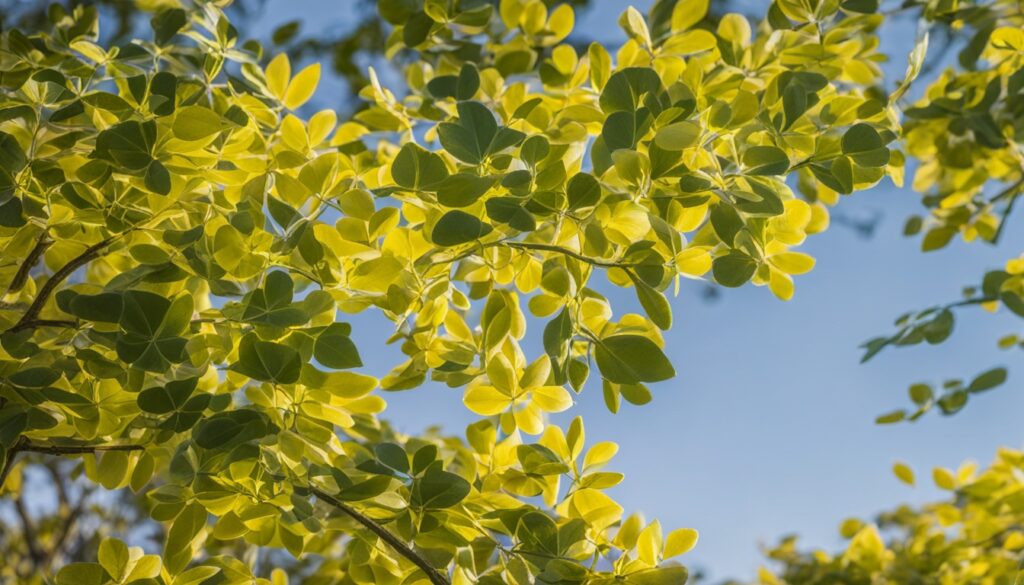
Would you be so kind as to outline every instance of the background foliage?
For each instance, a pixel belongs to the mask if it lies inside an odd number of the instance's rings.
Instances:
[[[683,278],[707,278],[722,286],[761,285],[786,301],[814,259],[794,249],[828,226],[829,206],[884,179],[902,182],[906,154],[926,160],[914,177],[930,216],[908,222],[908,233],[924,228],[926,251],[953,238],[996,241],[1020,191],[1021,16],[1010,2],[904,5],[921,12],[922,28],[904,80],[886,93],[874,34],[883,17],[872,2],[775,3],[759,25],[736,13],[706,19],[706,2],[657,2],[647,16],[629,9],[619,21],[631,40],[612,57],[599,43],[583,48],[564,43],[574,24],[570,5],[516,2],[381,2],[383,54],[405,63],[405,95],[387,90],[370,69],[360,111],[341,123],[334,111],[304,112],[321,75],[319,63],[300,69],[241,36],[216,2],[184,7],[150,6],[152,33],[125,45],[127,31],[102,44],[95,8],[49,9],[46,28],[25,23],[3,32],[0,203],[6,261],[0,435],[5,490],[13,495],[24,531],[1,542],[12,553],[5,577],[73,583],[142,582],[414,582],[679,583],[687,571],[671,559],[697,544],[693,529],[670,530],[626,512],[604,492],[623,477],[606,469],[616,445],[586,440],[580,418],[564,429],[547,423],[547,414],[571,409],[575,394],[600,387],[609,410],[650,401],[649,384],[674,377],[660,334],[673,323],[666,291]],[[936,472],[936,482],[958,492],[957,503],[882,519],[905,529],[887,548],[872,525],[844,524],[853,541],[842,558],[800,555],[788,542],[775,552],[787,580],[901,578],[910,563],[922,577],[951,566],[953,582],[1014,573],[1016,456],[1007,451],[989,472]],[[461,437],[400,435],[380,419],[387,391],[412,390],[429,378],[462,390],[466,407],[483,418]],[[868,357],[888,345],[942,342],[953,328],[953,308],[973,305],[1021,313],[1020,267],[1013,260],[957,302],[899,319],[897,334],[868,342]],[[154,527],[149,556],[112,538],[93,544],[79,532],[86,492],[92,486],[131,488]],[[337,315],[377,310],[395,324],[393,338],[407,358],[379,381],[362,373],[358,334]],[[941,76],[920,103],[906,104],[905,92],[924,64],[931,26],[969,33],[960,71]],[[910,389],[919,413],[885,415],[883,422],[915,417],[937,404],[947,414],[1006,379],[1005,370],[991,370],[965,382]],[[53,517],[30,518],[21,509],[33,459],[58,477]],[[616,314],[592,284],[597,278],[634,291],[645,314]],[[111,504],[91,511],[97,518],[141,527],[131,506]],[[531,357],[524,349],[529,327],[544,351]],[[961,538],[946,546],[944,526],[963,525]],[[80,465],[56,464],[53,455],[75,455]]]

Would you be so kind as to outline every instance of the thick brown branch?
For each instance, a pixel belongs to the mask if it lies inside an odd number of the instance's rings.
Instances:
[[[420,568],[434,585],[449,585],[449,580],[407,544],[372,519],[362,514],[336,498],[312,486],[310,490],[316,497],[341,511],[372,532],[387,543],[394,550]]]
[[[39,237],[35,245],[20,266],[9,286],[8,290],[8,294],[18,291],[24,286],[28,279],[29,274],[31,270],[39,261],[42,257],[45,251],[52,245],[53,241],[49,237],[45,230]]]
[[[80,268],[96,258],[113,240],[108,238],[90,246],[82,253],[68,262],[50,277],[40,289],[34,300],[18,322],[7,331],[15,332],[34,327],[32,323],[38,323],[37,318],[58,286]]]
[[[98,452],[119,451],[140,451],[146,448],[140,445],[109,445],[77,446],[43,445],[26,443],[17,450],[27,452],[41,453],[52,455],[62,455],[85,454]]]
[[[144,450],[145,446],[137,445],[105,445],[79,446],[41,445],[31,443],[22,436],[7,452],[7,458],[3,468],[0,472],[0,487],[3,486],[15,462],[17,455],[22,452],[29,452],[53,455],[65,455],[84,454],[108,451],[137,451]]]

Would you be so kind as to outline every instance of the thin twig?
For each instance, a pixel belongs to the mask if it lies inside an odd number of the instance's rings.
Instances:
[[[36,297],[18,322],[7,331],[12,333],[31,328],[49,299],[59,285],[81,267],[85,265],[97,257],[114,239],[107,238],[89,247],[81,254],[71,260],[52,275],[40,289]]]
[[[34,524],[25,507],[23,500],[20,496],[14,499],[15,510],[22,524],[22,530],[34,571],[40,570],[40,566],[44,556],[39,547],[38,541],[35,533]]]
[[[372,519],[362,514],[336,498],[317,488],[311,486],[310,490],[316,497],[341,511],[365,527],[387,543],[391,548],[414,564],[423,571],[434,585],[449,585],[450,581],[425,559],[404,542]]]
[[[8,294],[16,292],[22,288],[27,281],[32,268],[39,262],[45,252],[53,243],[45,231],[40,234],[35,245],[23,261],[8,287]]]

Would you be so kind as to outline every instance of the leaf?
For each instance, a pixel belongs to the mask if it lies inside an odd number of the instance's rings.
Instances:
[[[142,123],[135,121],[129,121],[121,123],[101,132],[96,138],[95,155],[100,158],[129,171],[139,171],[147,168],[152,160],[151,152],[156,139],[156,124],[152,120]]]
[[[749,281],[757,269],[757,262],[749,256],[736,250],[732,250],[725,255],[714,258],[712,265],[712,272],[716,282],[727,287],[739,287]]]
[[[893,465],[893,472],[896,477],[905,484],[913,486],[915,482],[915,477],[914,473],[910,467],[903,463],[898,462]]]
[[[567,195],[570,209],[575,210],[596,205],[600,201],[601,195],[601,188],[600,184],[594,176],[588,173],[581,172],[573,176],[569,181],[567,185]]]
[[[241,409],[215,414],[201,421],[194,431],[192,438],[196,445],[205,449],[229,449],[238,444],[265,436],[270,426],[265,415],[250,409]]]
[[[448,171],[442,158],[438,155],[410,142],[404,145],[394,160],[391,168],[392,176],[398,185],[407,189],[416,190],[427,189],[436,186],[448,177]]]
[[[858,123],[847,130],[842,139],[841,146],[844,154],[849,155],[858,165],[866,167],[883,167],[889,162],[890,154],[878,132],[868,124]]]
[[[149,190],[160,195],[168,195],[171,189],[171,180],[169,172],[163,164],[159,161],[153,160],[147,168],[144,179],[144,183]]]
[[[319,62],[315,62],[301,70],[291,81],[283,97],[282,102],[287,108],[293,110],[298,108],[308,101],[312,96],[319,82],[321,66]]]
[[[452,507],[462,501],[469,493],[471,489],[469,482],[455,474],[432,467],[425,475],[414,482],[410,504],[416,508],[439,509]]]
[[[635,384],[641,382],[656,382],[666,380],[675,376],[675,370],[661,349],[651,340],[643,336],[630,334],[618,334],[601,339],[596,343],[594,353],[596,362],[603,377],[612,382],[623,384]]]
[[[687,553],[695,547],[699,538],[699,534],[697,530],[689,528],[683,528],[672,531],[667,537],[663,554],[665,559]]]
[[[488,108],[479,102],[471,101],[458,103],[457,108],[459,118],[456,123],[445,122],[438,126],[438,134],[441,144],[451,155],[464,162],[475,165],[480,164],[488,154],[491,143],[497,135],[498,129],[494,116]]]
[[[447,247],[454,246],[474,241],[488,234],[494,230],[491,226],[480,221],[477,217],[461,211],[455,210],[446,212],[435,225],[431,234],[431,240],[437,245]]]
[[[663,90],[661,78],[653,69],[638,67],[627,67],[611,75],[601,92],[600,101],[601,108],[607,115],[616,112],[635,112],[644,102],[645,95],[659,95]]]
[[[710,0],[678,0],[673,9],[671,19],[671,31],[677,32],[688,30],[705,18],[709,8]]]
[[[660,148],[671,151],[680,151],[697,144],[701,135],[701,128],[695,123],[688,121],[683,121],[668,125],[659,129],[655,136],[655,142]]]
[[[472,385],[466,389],[463,399],[465,406],[471,411],[482,416],[493,416],[502,413],[512,406],[513,401],[511,397],[492,386],[479,384],[477,385]]]
[[[535,230],[537,226],[536,221],[531,213],[525,209],[522,201],[513,197],[496,197],[486,201],[485,207],[489,218],[496,222],[508,224],[512,228],[520,231],[527,232]]]
[[[314,358],[323,365],[334,369],[345,369],[363,366],[356,346],[349,336],[351,329],[350,325],[339,323],[333,323],[317,336],[314,348]]]
[[[273,342],[260,340],[256,334],[251,333],[244,336],[239,344],[239,357],[237,362],[231,365],[231,369],[255,380],[284,384],[291,384],[296,382],[299,378],[303,361],[298,351],[290,347]]]
[[[743,163],[746,168],[746,174],[755,176],[778,175],[785,173],[789,169],[790,163],[784,151],[774,146],[752,146],[747,149],[743,156]]]
[[[992,389],[1005,383],[1007,376],[1007,370],[1001,367],[997,367],[986,371],[980,374],[973,379],[968,386],[967,391],[973,393],[985,391]]]
[[[152,17],[150,23],[154,33],[154,40],[157,45],[165,45],[184,27],[187,22],[186,12],[180,8],[168,8],[160,11]]]
[[[492,177],[480,176],[470,173],[458,173],[447,177],[437,188],[437,198],[440,203],[448,207],[465,207],[471,205],[477,201],[494,186],[495,181]]]
[[[177,138],[188,141],[195,141],[202,140],[219,132],[222,128],[222,117],[212,110],[202,106],[195,105],[180,108],[176,111],[172,130]]]
[[[85,563],[79,562],[65,565],[58,572],[56,576],[56,581],[57,585],[103,585],[108,582],[111,577],[99,563]]]
[[[638,299],[651,321],[662,330],[667,330],[671,328],[672,320],[672,314],[670,305],[664,294],[650,286],[630,272],[630,276],[633,281]]]

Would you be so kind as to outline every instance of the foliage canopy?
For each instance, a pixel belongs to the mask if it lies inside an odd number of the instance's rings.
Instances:
[[[885,92],[877,32],[884,18],[876,1],[776,1],[759,24],[735,13],[707,23],[707,0],[657,1],[647,16],[629,8],[618,21],[630,39],[613,56],[598,42],[581,52],[566,42],[575,22],[571,5],[522,0],[500,2],[380,0],[380,16],[392,26],[386,54],[411,53],[401,97],[369,70],[362,111],[341,122],[334,111],[307,112],[322,71],[317,62],[301,68],[239,35],[217,1],[160,7],[152,13],[150,37],[103,47],[95,8],[51,8],[49,31],[6,29],[0,41],[0,285],[7,291],[0,312],[0,486],[16,495],[30,454],[75,455],[87,479],[108,489],[131,488],[150,517],[165,527],[159,556],[108,538],[99,543],[95,562],[66,563],[54,574],[57,584],[286,582],[286,572],[262,570],[238,552],[262,547],[288,550],[304,583],[669,584],[685,582],[688,571],[674,559],[697,544],[696,530],[670,530],[626,512],[605,492],[623,479],[606,468],[618,449],[610,442],[587,442],[581,418],[561,429],[547,415],[570,410],[578,393],[600,387],[609,410],[652,400],[649,385],[676,376],[660,333],[673,325],[667,293],[683,278],[704,278],[726,287],[763,286],[785,301],[815,261],[797,248],[829,225],[829,206],[886,178],[902,185],[907,155],[922,160],[912,183],[924,193],[930,217],[908,222],[908,233],[925,228],[924,249],[940,248],[954,236],[995,242],[1023,185],[1020,149],[1024,37],[1013,1],[918,3],[923,25],[904,80]],[[965,520],[964,539],[998,536],[1007,551],[1024,545],[998,499],[1018,488],[1019,454],[1006,452],[988,473],[947,478],[964,501],[894,516],[910,543],[888,552],[873,526],[859,527],[844,561],[800,555],[786,545],[772,554],[787,563],[786,580],[813,582],[837,571],[899,579],[951,522]],[[868,357],[888,345],[941,342],[952,331],[954,306],[979,305],[1024,314],[1024,264],[1015,259],[958,303],[901,318],[897,334],[868,342]],[[388,392],[413,390],[429,379],[460,390],[466,408],[482,417],[461,436],[397,434],[381,417]],[[962,70],[944,73],[913,106],[904,97],[924,64],[930,25],[972,30]],[[368,311],[385,316],[406,359],[379,380],[363,373],[359,332],[338,316]],[[1003,383],[1005,370],[991,370],[938,396],[917,386],[910,395],[921,408],[955,412],[971,394]],[[42,581],[49,566],[34,553],[0,569],[1,577]],[[644,313],[616,314],[602,288],[632,288]],[[928,562],[947,563],[963,550],[941,548]],[[1010,574],[1012,564],[994,552],[983,561]],[[981,571],[973,563],[951,581],[968,582]],[[982,194],[989,182],[1005,184],[994,198]]]

